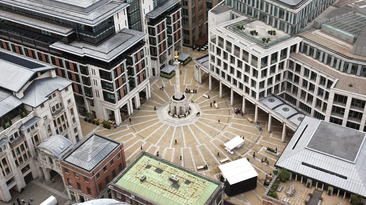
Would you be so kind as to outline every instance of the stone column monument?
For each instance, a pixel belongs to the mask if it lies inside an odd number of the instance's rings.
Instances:
[[[175,88],[175,93],[171,98],[169,104],[169,114],[174,116],[175,115],[176,115],[179,117],[181,115],[187,114],[186,115],[190,114],[189,109],[189,104],[188,100],[185,95],[181,92],[180,87],[180,63],[178,60],[178,53],[179,52],[175,51],[175,63],[174,61],[175,69],[175,81],[176,79]]]

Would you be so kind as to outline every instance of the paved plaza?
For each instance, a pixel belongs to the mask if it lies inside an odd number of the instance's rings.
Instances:
[[[254,119],[254,105],[248,104],[244,116],[234,114],[234,109],[242,107],[242,97],[235,94],[234,106],[230,107],[230,88],[224,88],[223,97],[219,99],[219,85],[218,81],[213,80],[212,91],[208,91],[208,77],[206,73],[203,77],[202,85],[193,80],[194,66],[193,61],[181,69],[181,90],[190,89],[197,89],[197,93],[185,95],[188,99],[198,105],[201,111],[201,115],[191,123],[177,124],[159,120],[158,111],[170,98],[174,93],[175,78],[170,79],[160,78],[151,79],[152,98],[144,103],[139,110],[135,110],[131,118],[131,123],[127,120],[123,122],[121,126],[109,130],[91,124],[81,120],[84,136],[94,130],[98,133],[124,143],[127,164],[131,163],[138,155],[143,150],[153,154],[159,152],[159,156],[165,159],[217,180],[219,179],[219,170],[220,160],[227,158],[231,161],[245,157],[249,159],[259,175],[256,189],[233,197],[226,197],[231,201],[237,204],[250,204],[257,205],[262,203],[261,199],[266,189],[263,185],[265,175],[275,170],[274,165],[277,158],[265,152],[264,147],[278,148],[280,153],[287,144],[281,142],[282,125],[278,122],[273,122],[272,133],[267,133],[267,113],[259,112],[258,123],[265,129],[261,132],[255,127],[256,123],[249,123],[248,118]],[[224,144],[237,135],[245,137],[245,142],[243,147],[236,149],[233,155],[224,150]],[[208,52],[188,51],[188,48],[183,50],[195,58]],[[208,170],[197,170],[197,166],[208,165]],[[209,106],[214,100],[218,103],[219,109]],[[261,162],[261,159],[266,157],[269,161],[269,166]],[[286,138],[287,143],[293,132],[287,130],[289,134]],[[203,98],[203,94],[210,95],[210,99]],[[254,151],[256,159],[252,157]],[[164,85],[164,90],[159,89]]]

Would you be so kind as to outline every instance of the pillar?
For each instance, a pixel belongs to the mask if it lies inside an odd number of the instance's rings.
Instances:
[[[6,180],[0,180],[0,199],[6,202],[11,200],[12,198],[12,197],[6,183]],[[4,176],[2,172],[0,172],[0,178],[3,179],[4,179]]]
[[[146,100],[150,99],[151,97],[151,86],[149,82],[146,87]]]
[[[42,168],[44,176],[46,181],[50,181],[51,180],[51,176],[50,173],[45,169],[47,168]]]
[[[296,173],[295,175],[295,181],[297,181],[297,179],[298,175]]]
[[[346,195],[346,191],[344,191],[343,199],[345,199]]]
[[[273,132],[271,130],[272,118],[271,113],[267,114],[269,115],[268,120],[268,133],[269,133]]]
[[[286,124],[284,121],[283,125],[282,138],[282,142],[285,142],[286,130]]]
[[[120,125],[122,122],[120,110],[119,108],[114,110],[115,118],[116,125]]]
[[[337,196],[338,197],[339,197],[340,189],[338,189]]]
[[[255,104],[255,116],[254,121],[257,122],[258,120],[258,106],[259,105]]]
[[[230,105],[233,106],[234,104],[234,93],[233,88],[231,88],[230,99]]]
[[[243,97],[242,110],[244,114],[245,112],[246,104],[246,100],[244,95]]]
[[[139,94],[139,92],[137,92],[135,96],[135,103],[136,109],[139,109],[141,105]]]
[[[212,77],[210,73],[209,75],[209,91],[213,90],[212,89]]]
[[[133,111],[132,100],[132,98],[127,101],[128,114],[131,115],[132,115]]]
[[[301,176],[301,183],[303,183],[303,176]]]
[[[222,98],[222,83],[220,80],[219,85],[219,97]]]

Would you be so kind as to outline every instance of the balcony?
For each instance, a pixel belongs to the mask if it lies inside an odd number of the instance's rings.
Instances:
[[[10,147],[13,148],[15,147],[20,143],[25,140],[25,138],[23,134],[20,134],[20,136],[12,141],[9,142]]]

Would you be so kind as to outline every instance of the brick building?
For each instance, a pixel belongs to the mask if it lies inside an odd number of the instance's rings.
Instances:
[[[106,189],[109,182],[113,180],[126,166],[123,144],[117,142],[101,135],[97,134],[93,134],[77,144],[75,148],[68,154],[63,157],[61,164],[64,181],[65,186],[70,200],[77,202],[83,202],[98,198],[102,198],[106,197],[111,198],[110,192]]]
[[[108,187],[112,194],[112,198],[125,202],[133,204],[215,204],[220,205],[224,204],[224,185],[220,182],[175,164],[163,159],[150,154],[146,152],[142,152],[131,164],[110,183]]]

